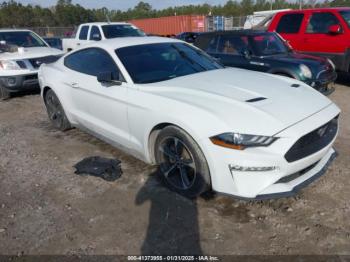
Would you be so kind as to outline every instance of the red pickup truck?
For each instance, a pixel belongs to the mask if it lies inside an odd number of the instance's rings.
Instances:
[[[274,31],[278,33],[296,50],[303,53],[326,57],[332,60],[338,71],[350,72],[350,8],[322,8],[318,9],[312,9],[285,11],[277,13],[273,18],[268,28],[268,31]]]

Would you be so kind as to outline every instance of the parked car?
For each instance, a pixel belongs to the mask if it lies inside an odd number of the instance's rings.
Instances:
[[[62,50],[63,49],[62,44],[62,39],[58,37],[46,37],[42,38],[44,39],[46,43],[48,43],[50,47]]]
[[[146,36],[145,33],[133,25],[128,23],[121,22],[115,23],[104,22],[100,23],[90,23],[82,24],[78,27],[77,32],[73,38],[62,38],[63,51],[68,52],[91,42],[109,39],[121,37],[140,36]]]
[[[181,33],[177,35],[176,34],[176,38],[187,42],[190,43],[194,43],[198,35],[202,33],[198,32],[184,32],[182,33]]]
[[[342,71],[349,72],[350,60],[350,44],[349,40],[350,36],[350,8],[318,8],[320,9],[297,10],[282,12],[276,14],[267,30],[271,32],[275,31],[288,41],[295,50],[308,54],[326,57],[331,59],[335,65],[337,70]]]
[[[42,63],[48,63],[56,61],[59,57],[63,55],[62,51],[49,47],[47,43],[39,36],[33,32],[28,30],[19,30],[9,29],[7,30],[0,30],[0,100],[8,99],[12,93],[24,90],[39,88],[37,74],[38,69]]]
[[[275,33],[251,30],[237,30],[235,31],[213,32],[200,35],[196,40],[195,45],[221,61],[226,66],[236,67],[275,74],[293,78],[301,81],[313,87],[317,90],[327,95],[335,89],[331,86],[337,77],[333,63],[328,59],[306,55],[295,52]]]
[[[235,68],[225,68],[201,50],[179,40],[156,37],[138,37],[102,41],[69,53],[55,63],[41,66],[39,75],[43,98],[52,124],[61,131],[74,127],[79,127],[149,163],[160,165],[160,175],[166,185],[173,190],[189,197],[195,197],[209,189],[249,199],[257,199],[286,196],[290,195],[324,173],[327,167],[336,155],[332,146],[337,134],[339,109],[333,102],[309,86],[294,79]]]

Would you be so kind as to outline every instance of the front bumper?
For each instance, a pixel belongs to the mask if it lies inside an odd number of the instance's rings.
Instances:
[[[276,135],[280,138],[271,145],[267,147],[248,148],[243,151],[224,148],[213,144],[209,139],[204,141],[205,154],[210,168],[212,183],[212,187],[214,191],[234,196],[243,199],[252,200],[272,198],[289,196],[294,194],[303,187],[307,185],[323,174],[336,155],[332,146],[337,136],[337,131],[334,137],[330,138],[329,143],[317,151],[297,160],[290,162],[285,158],[286,154],[299,139],[334,118],[339,114],[339,109],[333,103],[331,105],[302,121],[284,130]],[[254,167],[263,168],[262,171],[242,171],[238,169],[232,170],[231,166],[238,167]]]
[[[317,90],[318,91],[327,96],[328,95],[335,91],[334,84],[334,83],[337,78],[337,73],[334,71],[330,72],[320,72],[318,76],[314,79],[308,80],[304,82]]]
[[[19,75],[1,76],[0,78],[0,82],[2,86],[6,88],[9,92],[15,92],[32,89],[36,89],[39,88],[38,77],[37,73],[30,73],[32,74]]]
[[[245,200],[263,200],[279,198],[295,196],[302,188],[304,188],[326,173],[327,170],[338,154],[332,147],[325,156],[319,161],[304,170],[288,176],[281,179],[274,184],[267,188],[254,198],[235,197]]]

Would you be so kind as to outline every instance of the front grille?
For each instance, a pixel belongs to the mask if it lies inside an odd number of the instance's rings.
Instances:
[[[45,56],[47,57],[43,57],[37,58],[29,59],[29,61],[34,68],[39,68],[41,64],[45,63],[46,64],[52,63],[58,60],[59,58],[59,56]]]
[[[26,66],[24,61],[19,60],[17,61],[16,61],[20,68],[22,69],[26,69]]]
[[[34,75],[27,75],[25,76],[25,80],[37,80],[38,78],[37,74],[32,74]]]
[[[309,133],[299,139],[289,150],[285,155],[285,159],[289,162],[293,162],[299,160],[317,152],[328,145],[333,140],[336,135],[338,128],[338,116],[324,125]]]

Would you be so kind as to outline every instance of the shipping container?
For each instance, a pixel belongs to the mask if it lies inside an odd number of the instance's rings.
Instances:
[[[199,15],[182,15],[180,16],[175,16],[155,18],[143,19],[130,20],[128,22],[133,24],[144,31],[145,33],[166,36],[176,35],[185,32],[202,32],[206,31],[205,28],[205,16]]]

